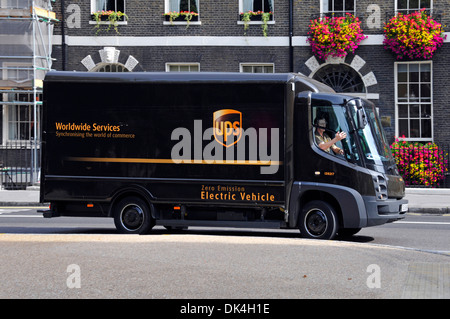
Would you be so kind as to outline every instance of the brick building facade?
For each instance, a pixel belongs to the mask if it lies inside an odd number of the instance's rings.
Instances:
[[[450,39],[446,39],[444,44],[434,55],[432,60],[398,62],[393,54],[383,48],[383,25],[399,10],[426,7],[434,19],[446,26],[450,24],[450,0],[419,1],[405,0],[380,1],[312,0],[245,0],[223,1],[201,0],[154,0],[150,1],[134,0],[66,0],[55,2],[53,9],[61,22],[55,25],[53,45],[54,69],[82,71],[178,71],[273,72],[300,72],[308,76],[324,80],[333,71],[342,80],[348,78],[357,82],[359,88],[349,93],[371,99],[378,106],[389,141],[393,141],[395,136],[405,134],[410,140],[433,141],[439,144],[447,144],[450,139],[450,131],[446,129],[450,105],[446,79],[450,71]],[[306,40],[311,18],[332,12],[339,15],[343,11],[351,12],[361,19],[364,33],[368,38],[364,40],[354,54],[348,54],[345,58],[323,61],[315,58]],[[99,29],[91,14],[101,8],[124,11],[129,19],[118,22],[118,33],[105,22],[100,22]],[[267,37],[263,34],[261,21],[251,21],[246,30],[239,14],[249,8],[274,12],[267,24]],[[189,24],[184,21],[167,22],[163,14],[176,7],[183,11],[183,5],[199,14]],[[337,91],[348,89],[331,80]],[[406,86],[407,92],[409,102],[404,103],[403,90]],[[408,75],[406,82],[402,82],[404,74]],[[416,83],[414,79],[418,75],[421,80]]]

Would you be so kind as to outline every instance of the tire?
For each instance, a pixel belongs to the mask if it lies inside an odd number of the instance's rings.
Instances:
[[[145,201],[138,197],[125,197],[114,205],[114,222],[119,233],[126,234],[145,234],[149,232],[154,225],[154,221],[152,217],[150,207]]]
[[[336,236],[338,229],[338,220],[337,215],[333,207],[326,202],[318,200],[314,200],[305,205],[300,214],[298,222],[298,226],[300,231],[301,237],[305,238],[320,239],[332,239]]]

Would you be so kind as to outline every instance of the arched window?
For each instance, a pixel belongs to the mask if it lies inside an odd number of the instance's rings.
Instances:
[[[364,83],[360,75],[352,68],[344,64],[328,64],[321,68],[314,74],[313,78],[329,86],[339,93],[365,93],[366,91]]]
[[[99,63],[90,71],[93,72],[129,72],[129,71],[123,64],[119,63]]]

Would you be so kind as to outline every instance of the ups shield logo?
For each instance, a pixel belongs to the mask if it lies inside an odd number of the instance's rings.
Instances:
[[[238,111],[231,109],[223,109],[213,113],[213,120],[214,136],[217,142],[221,144],[226,147],[229,147],[235,144],[241,139],[242,135],[242,113]]]

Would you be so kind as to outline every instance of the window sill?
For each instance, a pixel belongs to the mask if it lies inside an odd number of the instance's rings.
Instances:
[[[239,21],[238,19],[237,23],[238,25],[242,25],[246,24],[251,25],[261,25],[264,23],[261,21],[250,21],[246,23],[243,21]],[[269,25],[271,25],[275,24],[275,21],[267,21],[268,26]]]
[[[165,21],[164,20],[163,25],[188,25],[188,23],[187,22],[177,21],[169,22],[171,21]],[[189,24],[190,26],[193,25],[201,25],[201,21],[191,21]]]
[[[101,25],[108,25],[112,23],[108,21],[107,21],[99,21],[98,24]],[[117,25],[126,25],[129,23],[126,21],[116,21]],[[89,24],[93,25],[97,25],[97,22],[95,21],[89,21]]]

